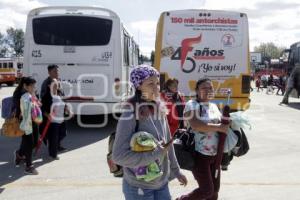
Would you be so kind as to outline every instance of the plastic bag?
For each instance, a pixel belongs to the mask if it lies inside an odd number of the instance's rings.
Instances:
[[[245,112],[240,111],[236,112],[230,113],[230,119],[232,120],[231,124],[231,128],[234,130],[240,130],[241,128],[244,129],[249,129],[250,131],[251,127],[251,124],[249,119]]]
[[[40,103],[36,98],[32,98],[32,106],[31,111],[32,121],[36,123],[36,124],[40,124],[44,121],[43,120],[42,112],[40,108]]]
[[[230,151],[237,145],[238,141],[238,137],[230,127],[228,130],[228,131],[226,139],[224,145],[224,152],[226,153]]]

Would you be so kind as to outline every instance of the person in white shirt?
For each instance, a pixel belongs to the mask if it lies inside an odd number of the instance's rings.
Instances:
[[[202,199],[217,200],[220,187],[220,170],[217,178],[213,177],[216,170],[215,164],[217,157],[217,151],[219,139],[218,132],[226,133],[230,125],[221,124],[221,119],[222,115],[216,104],[212,103],[211,101],[214,97],[214,91],[212,81],[206,77],[197,81],[195,90],[196,94],[196,99],[189,100],[185,105],[184,116],[188,125],[192,130],[195,135],[195,157],[196,165],[192,171],[193,175],[197,182],[199,187],[195,189],[191,192],[176,199],[177,200],[191,200]]]
[[[69,115],[73,115],[72,114],[62,99],[58,94],[59,87],[59,83],[57,79],[53,79],[50,88],[52,99],[51,112],[50,110],[51,120],[51,124],[48,133],[48,141],[49,143],[48,148],[49,152],[49,156],[56,160],[60,159],[57,155],[59,143],[59,138],[60,132],[62,129],[61,127],[64,121],[64,115],[66,111]]]

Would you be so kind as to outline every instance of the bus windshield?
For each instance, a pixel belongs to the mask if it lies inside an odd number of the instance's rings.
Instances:
[[[71,16],[54,16],[50,17],[46,17],[38,18],[33,19],[33,32],[34,40],[36,44],[45,45],[51,45],[74,46],[96,46],[107,45],[110,41],[112,30],[112,20],[100,18],[91,17]]]

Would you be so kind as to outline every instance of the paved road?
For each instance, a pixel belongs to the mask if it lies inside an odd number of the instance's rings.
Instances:
[[[252,101],[251,108],[247,112],[252,121],[253,126],[251,131],[247,131],[251,149],[246,156],[234,159],[227,172],[222,173],[222,182],[220,196],[221,200],[294,200],[300,199],[300,174],[299,170],[300,162],[300,99],[291,99],[291,106],[280,106],[281,96],[253,92],[251,97]],[[108,134],[114,129],[116,122],[110,118],[108,126],[98,129],[90,129],[78,127],[74,120],[68,123],[69,133],[65,141],[65,145],[69,150],[59,155],[61,159],[57,161],[49,161],[45,146],[35,160],[35,164],[40,174],[36,176],[23,175],[23,168],[15,168],[12,162],[12,152],[19,146],[19,139],[11,139],[0,136],[0,199],[15,200],[15,199],[46,200],[88,199],[95,200],[100,199],[118,200],[123,199],[121,188],[121,179],[113,177],[109,172],[106,164],[107,142]],[[192,190],[196,185],[190,172],[184,171],[189,180],[188,187],[181,187],[177,181],[170,182],[171,193],[174,197]],[[9,95],[13,89],[3,87],[0,91],[0,98]],[[94,121],[101,121],[99,116],[87,119]]]

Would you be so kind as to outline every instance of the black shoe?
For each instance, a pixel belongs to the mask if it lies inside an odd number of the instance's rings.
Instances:
[[[68,149],[62,146],[59,146],[58,148],[58,152],[62,152],[67,150]]]
[[[53,160],[59,160],[60,159],[57,155],[56,157],[50,156],[50,159]]]
[[[283,101],[279,104],[283,104],[288,105],[288,101]]]
[[[227,171],[228,169],[228,165],[221,165],[221,170],[223,171]]]
[[[24,173],[30,175],[38,175],[38,171],[32,166],[28,167],[26,167]]]

